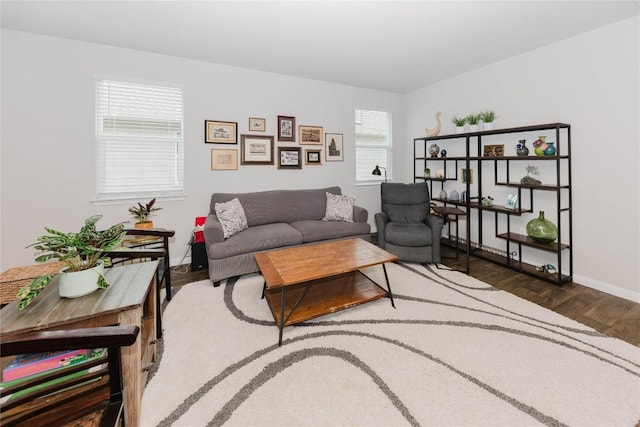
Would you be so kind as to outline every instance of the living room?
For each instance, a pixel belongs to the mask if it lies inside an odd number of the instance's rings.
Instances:
[[[356,107],[389,112],[393,118],[393,182],[412,182],[413,138],[424,136],[424,128],[435,126],[435,112],[442,111],[442,134],[455,132],[451,117],[489,108],[498,112],[497,128],[560,122],[572,124],[573,152],[574,281],[634,301],[640,300],[638,158],[638,2],[631,2],[636,12],[625,10],[616,22],[536,48],[406,91],[385,91],[261,71],[27,32],[2,27],[2,269],[32,263],[32,251],[24,248],[48,225],[67,230],[77,228],[81,219],[96,213],[104,214],[104,224],[129,220],[127,208],[131,203],[95,204],[94,141],[94,79],[99,76],[117,77],[135,81],[180,84],[184,89],[184,198],[158,201],[163,209],[155,218],[157,225],[177,231],[171,243],[174,264],[186,249],[196,216],[206,216],[211,192],[255,191],[286,188],[317,188],[340,184],[344,194],[355,194],[358,204],[368,209],[373,227],[373,214],[379,210],[379,185],[358,185],[354,178],[353,112]],[[210,145],[203,142],[204,120],[238,121],[238,134],[248,134],[248,117],[266,117],[266,134],[275,134],[277,115],[295,116],[298,124],[322,126],[324,131],[344,134],[344,162],[326,162],[321,166],[289,171],[267,166],[240,166],[236,171],[210,171]],[[309,53],[302,51],[291,51],[293,64]],[[599,202],[621,204],[608,214]],[[603,162],[603,153],[618,155],[613,161]],[[3,23],[7,15],[8,2],[3,2]],[[603,251],[602,242],[616,242]],[[456,47],[448,49],[455,58]]]

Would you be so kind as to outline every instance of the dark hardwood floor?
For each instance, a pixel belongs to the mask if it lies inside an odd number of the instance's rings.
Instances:
[[[495,287],[509,292],[588,326],[606,335],[620,339],[640,347],[640,304],[601,292],[573,282],[558,286],[511,270],[490,262],[472,256],[470,260],[470,275]],[[207,271],[189,272],[187,266],[179,266],[172,271],[172,287],[178,287],[191,282],[208,279]],[[443,250],[444,255],[443,264],[451,268],[464,268],[464,257],[456,261],[452,249],[445,246]]]

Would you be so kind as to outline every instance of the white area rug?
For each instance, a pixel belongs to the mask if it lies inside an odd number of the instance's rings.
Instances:
[[[640,420],[640,349],[620,340],[604,336],[583,325],[458,272],[426,268],[419,265],[394,264],[387,267],[397,309],[385,298],[284,329],[283,347],[277,346],[278,330],[265,300],[260,299],[263,281],[259,274],[244,276],[234,283],[215,288],[207,280],[186,285],[175,295],[164,313],[164,348],[158,370],[147,385],[143,397],[141,426],[194,426],[217,425],[240,426],[518,426],[553,425],[590,426],[635,426]],[[366,273],[380,284],[385,283],[381,266],[369,268]]]

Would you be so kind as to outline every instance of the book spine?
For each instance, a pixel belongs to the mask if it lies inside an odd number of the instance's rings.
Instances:
[[[4,382],[15,380],[24,377],[32,375],[76,363],[80,361],[86,360],[87,354],[87,350],[76,350],[44,359],[23,364],[19,363],[7,366],[3,371],[2,376]]]

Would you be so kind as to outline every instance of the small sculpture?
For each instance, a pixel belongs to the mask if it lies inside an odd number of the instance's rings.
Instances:
[[[528,185],[533,186],[541,185],[541,181],[534,178],[530,176],[530,174],[537,175],[539,174],[539,170],[536,166],[530,165],[529,164],[526,168],[527,175],[520,180],[520,183],[524,185]]]
[[[489,207],[491,207],[493,204],[493,197],[489,196],[488,197],[482,198],[481,202],[482,206]]]
[[[447,152],[445,149],[442,149],[440,152],[440,157],[442,158],[446,158]]]
[[[440,150],[440,147],[436,144],[434,143],[429,146],[429,152],[432,158],[436,158],[437,157]]]
[[[441,129],[441,121],[440,119],[441,113],[439,110],[436,114],[436,118],[437,124],[435,128],[426,128],[425,131],[426,136],[429,137],[437,136],[439,133]]]

